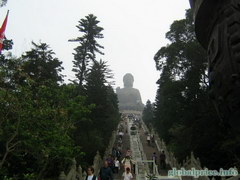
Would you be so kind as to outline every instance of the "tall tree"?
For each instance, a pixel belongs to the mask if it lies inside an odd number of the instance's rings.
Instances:
[[[103,38],[103,34],[101,33],[103,29],[102,27],[98,26],[99,22],[97,19],[97,17],[92,14],[89,14],[89,15],[84,18],[86,19],[81,19],[76,27],[77,27],[80,33],[83,35],[74,39],[68,41],[74,42],[78,42],[79,44],[80,45],[75,48],[75,53],[73,53],[74,57],[74,66],[73,70],[75,73],[76,78],[77,78],[80,89],[84,88],[83,87],[83,84],[86,79],[86,76],[89,69],[89,64],[90,60],[94,61],[96,57],[96,53],[102,54],[104,53],[100,50],[104,48],[97,41],[97,39],[99,39]]]
[[[23,70],[29,77],[29,78],[33,79],[40,85],[47,85],[47,81],[51,81],[56,83],[61,83],[63,80],[63,75],[60,74],[61,72],[64,68],[61,66],[62,62],[57,59],[58,58],[53,57],[55,53],[50,49],[49,50],[49,46],[45,43],[35,44],[37,43],[32,42],[33,48],[29,51],[26,52],[22,57],[22,58],[24,62],[23,66]]]
[[[94,61],[86,80],[86,90],[87,100],[88,104],[94,104],[94,107],[90,116],[91,121],[85,129],[84,128],[85,137],[90,144],[84,147],[88,149],[88,158],[94,155],[98,149],[102,153],[104,152],[112,133],[112,132],[116,127],[119,120],[118,104],[117,97],[110,85],[112,82],[110,81],[113,76],[107,65],[103,60],[98,61]],[[79,138],[83,139],[83,136],[79,136]],[[91,142],[95,142],[94,145]]]
[[[77,120],[72,117],[72,113],[78,112],[79,117],[84,118],[86,112],[90,111],[87,106],[84,106],[84,99],[73,100],[72,97],[77,98],[71,94],[71,87],[65,87],[58,84],[62,80],[62,76],[59,74],[62,69],[60,61],[52,56],[53,52],[47,48],[46,44],[43,43],[39,45],[33,44],[34,48],[26,53],[22,58],[16,59],[2,55],[0,61],[1,65],[0,72],[0,124],[1,128],[0,135],[0,179],[3,179],[3,175],[11,177],[15,176],[22,180],[28,174],[32,175],[32,179],[42,179],[45,175],[53,176],[57,176],[61,168],[68,162],[70,158],[81,155],[79,147],[74,144],[72,133]],[[79,105],[77,111],[73,106],[76,100]]]
[[[147,100],[146,104],[144,108],[142,118],[144,122],[145,122],[147,126],[150,126],[151,123],[151,125],[153,124],[154,114],[154,109],[153,109],[154,107],[150,100]]]
[[[206,74],[207,70],[207,59],[206,53],[196,40],[194,29],[194,25],[191,11],[187,10],[185,19],[174,21],[170,28],[170,31],[166,33],[166,38],[171,42],[166,46],[161,48],[156,54],[154,58],[157,69],[161,72],[161,76],[157,83],[159,86],[156,97],[155,124],[160,134],[175,153],[179,160],[183,160],[192,150],[201,160],[203,165],[213,169],[217,169],[221,167],[229,168],[229,165],[239,164],[239,153],[236,152],[239,145],[239,135],[232,135],[224,130],[224,125],[218,118],[212,104],[209,100],[208,95],[208,78]],[[232,142],[235,142],[235,146],[233,146]],[[228,154],[226,157],[224,154]]]

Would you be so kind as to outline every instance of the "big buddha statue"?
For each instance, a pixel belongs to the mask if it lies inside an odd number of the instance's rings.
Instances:
[[[133,86],[134,78],[132,74],[129,73],[125,74],[123,78],[124,88],[117,87],[116,92],[118,97],[119,103],[119,109],[122,110],[131,110],[142,111],[144,107],[143,103],[142,102],[140,93],[138,89],[133,88]]]

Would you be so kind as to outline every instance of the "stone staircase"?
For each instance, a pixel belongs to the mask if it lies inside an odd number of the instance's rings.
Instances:
[[[200,160],[195,158],[192,152],[191,157],[192,158],[188,158],[181,166],[177,161],[173,153],[169,152],[163,140],[159,138],[158,134],[152,130],[151,133],[155,134],[155,141],[150,147],[146,141],[146,134],[150,132],[144,123],[142,121],[142,128],[133,130],[132,128],[133,122],[131,119],[127,118],[124,126],[128,133],[123,136],[123,157],[125,155],[124,151],[130,147],[132,154],[132,158],[135,162],[135,169],[134,180],[192,180],[196,179],[203,180],[210,180],[209,177],[201,176],[197,178],[191,177],[168,176],[168,170],[175,167],[178,169],[183,166],[186,169],[193,167],[201,170]],[[60,173],[59,180],[85,180],[85,175],[82,171],[81,166],[77,166],[75,159],[73,159],[73,163],[71,169],[67,175],[63,172]],[[166,153],[167,163],[169,165],[169,169],[160,169],[151,158],[153,152],[159,152],[163,149]],[[97,175],[100,168],[102,164],[102,159],[98,152],[95,157],[93,166]],[[106,159],[107,155],[110,154],[112,148],[116,140],[116,132],[114,131],[111,139],[105,153],[103,159]],[[123,167],[118,174],[114,174],[114,180],[122,180]],[[227,179],[229,180],[239,180],[240,176],[239,174],[238,176]],[[215,180],[214,178],[211,180]]]

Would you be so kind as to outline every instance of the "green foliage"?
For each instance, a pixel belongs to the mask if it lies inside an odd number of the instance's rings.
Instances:
[[[154,123],[154,107],[150,100],[149,99],[146,103],[146,107],[145,105],[142,116],[143,121],[145,122],[148,127],[149,125]]]
[[[102,155],[103,154],[107,146],[113,130],[115,129],[119,121],[118,102],[117,97],[112,88],[109,84],[108,79],[112,78],[111,72],[108,67],[104,61],[100,60],[101,61],[94,61],[86,80],[86,94],[87,98],[86,99],[88,104],[94,104],[94,108],[93,108],[88,121],[84,122],[79,122],[75,137],[80,140],[77,142],[84,142],[83,150],[86,154],[85,160],[89,162],[95,154],[98,149]],[[78,130],[82,126],[86,127],[81,131]]]
[[[26,173],[28,174],[24,174],[24,180],[34,180],[36,177],[37,176],[33,173]]]
[[[103,34],[101,33],[103,29],[102,27],[98,26],[99,22],[96,16],[91,14],[80,20],[77,26],[82,36],[77,38],[69,41],[78,42],[80,45],[75,48],[74,59],[74,66],[73,70],[76,74],[77,79],[78,83],[77,94],[86,95],[86,100],[87,104],[93,107],[90,114],[86,118],[81,120],[77,122],[75,131],[74,135],[76,144],[80,145],[85,153],[84,161],[90,164],[97,150],[102,154],[103,154],[113,131],[116,127],[119,120],[118,104],[117,97],[112,88],[111,85],[112,82],[107,81],[113,77],[105,62],[101,60],[98,62],[96,59],[96,54],[104,55],[104,53],[100,50],[104,48],[96,40],[103,38]]]
[[[72,157],[79,157],[83,155],[80,151],[80,147],[74,144],[73,133],[75,128],[76,120],[71,113],[79,115],[79,119],[84,118],[86,113],[90,113],[90,109],[84,105],[84,98],[73,96],[71,85],[60,85],[57,83],[62,81],[62,75],[58,74],[62,71],[61,62],[52,57],[53,53],[46,44],[42,44],[38,45],[33,43],[34,47],[31,51],[27,52],[21,59],[17,59],[1,56],[1,67],[0,72],[1,76],[0,101],[0,111],[1,121],[0,142],[1,160],[0,175],[7,174],[11,177],[15,175],[20,178],[30,178],[34,172],[36,179],[40,179],[46,175],[57,176],[61,169],[64,169]],[[73,107],[74,102],[79,102],[78,109]]]
[[[156,180],[157,178],[155,174],[149,174],[145,177],[149,180]]]
[[[118,102],[117,97],[111,86],[112,82],[107,81],[113,77],[113,76],[105,62],[101,60],[97,62],[96,57],[97,53],[101,55],[105,54],[100,50],[104,48],[96,40],[103,38],[103,33],[102,35],[103,27],[98,26],[99,22],[96,16],[91,14],[80,20],[77,27],[82,36],[68,41],[77,42],[80,44],[75,48],[74,59],[74,65],[73,70],[78,81],[74,81],[77,86],[75,90],[76,95],[82,95],[86,96],[86,105],[92,111],[83,118],[79,119],[77,104],[75,107],[75,113],[71,114],[73,118],[77,119],[74,134],[75,143],[82,147],[82,151],[85,152],[84,159],[79,159],[91,165],[94,156],[95,156],[97,149],[102,155],[107,146],[113,130],[115,129],[119,121]]]
[[[79,44],[80,45],[75,48],[75,53],[73,53],[74,57],[74,61],[73,62],[74,66],[73,71],[74,72],[78,82],[80,90],[83,89],[83,84],[86,78],[89,68],[89,60],[94,61],[96,57],[96,53],[102,54],[103,56],[103,52],[100,50],[104,48],[97,41],[97,39],[99,39],[103,38],[103,34],[100,32],[104,29],[102,27],[98,26],[99,20],[98,22],[97,17],[92,14],[89,14],[89,15],[84,18],[86,19],[81,19],[76,27],[77,27],[80,33],[83,35],[74,39],[68,41],[74,42],[78,42]]]
[[[61,67],[62,62],[52,56],[55,54],[52,50],[49,50],[49,46],[47,44],[43,43],[42,43],[38,45],[36,43],[32,42],[33,48],[22,56],[22,59],[24,62],[22,67],[24,72],[26,73],[28,77],[36,83],[36,85],[48,85],[48,82],[62,82],[63,80],[63,75],[59,74],[63,69],[62,65]]]
[[[12,49],[13,43],[13,41],[12,40],[8,40],[5,36],[4,38],[3,43],[3,50],[8,50]]]
[[[191,11],[187,10],[185,19],[174,21],[170,28],[170,31],[166,33],[166,38],[171,42],[166,46],[161,48],[156,54],[154,58],[157,70],[161,71],[161,76],[158,81],[159,87],[157,92],[154,124],[162,138],[165,140],[168,145],[174,152],[179,160],[181,161],[193,151],[197,157],[199,157],[203,165],[209,168],[216,169],[220,167],[228,168],[237,164],[239,165],[239,154],[236,149],[240,147],[237,140],[240,135],[234,135],[224,130],[224,126],[217,116],[212,104],[208,98],[208,92],[207,62],[206,53],[196,40],[194,29],[194,25]]]
[[[104,54],[99,50],[103,47],[98,44],[96,39],[104,37],[100,32],[104,29],[96,25],[99,23],[94,15],[88,15],[85,19],[81,19],[78,27],[83,36],[76,39],[80,44],[76,49],[74,68],[74,72],[79,72],[80,76],[76,75],[81,82],[85,81],[84,86],[80,87],[81,83],[63,84],[62,66],[62,62],[57,59],[54,53],[46,43],[32,43],[33,47],[30,51],[25,52],[20,58],[15,58],[10,55],[0,55],[0,179],[8,179],[39,180],[45,178],[55,178],[59,176],[59,172],[67,169],[73,157],[80,161],[82,165],[91,165],[97,149],[103,154],[107,146],[113,130],[117,127],[119,120],[118,101],[111,85],[112,74],[105,62],[95,60],[96,53]],[[12,45],[12,41],[6,41],[5,50],[11,49]],[[88,62],[92,61],[91,66]]]

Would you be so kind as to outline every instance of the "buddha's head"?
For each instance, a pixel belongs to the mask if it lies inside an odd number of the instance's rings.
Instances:
[[[130,88],[128,87],[132,88],[133,86],[134,78],[132,74],[128,73],[124,75],[123,80],[124,84],[124,88]]]

